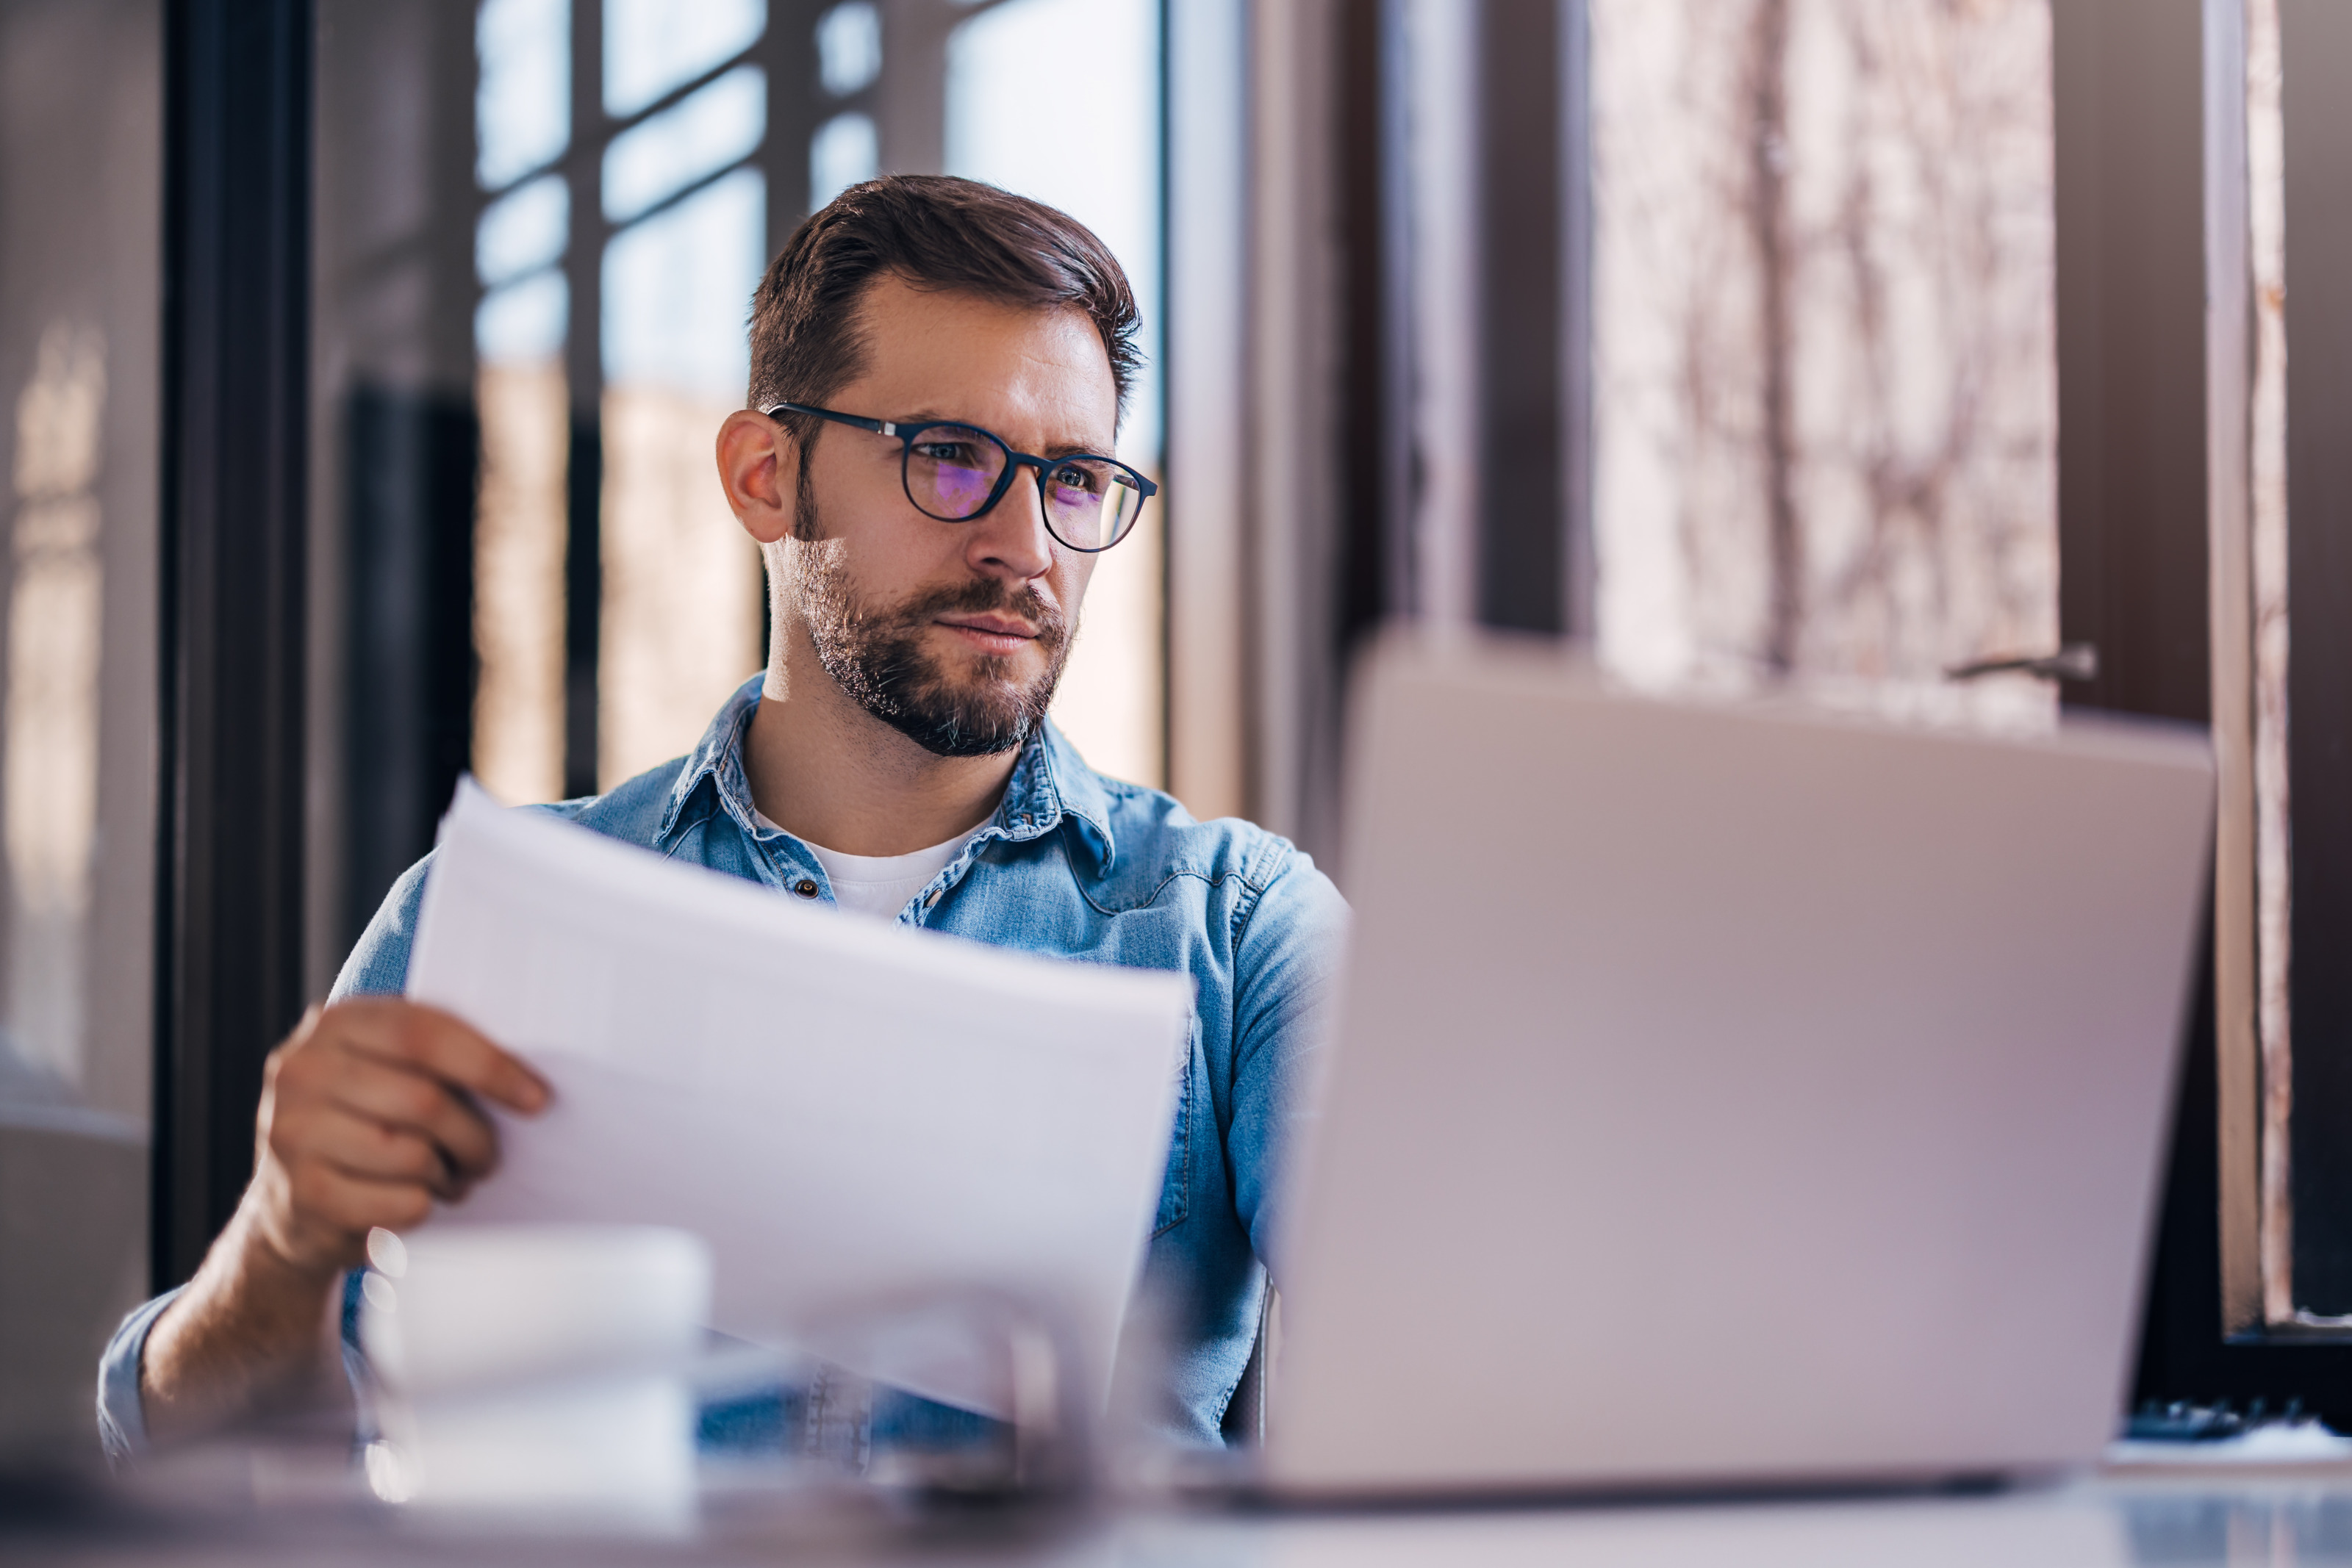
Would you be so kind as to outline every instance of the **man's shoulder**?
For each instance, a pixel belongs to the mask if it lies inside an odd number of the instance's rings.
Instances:
[[[1175,880],[1193,879],[1233,898],[1254,902],[1276,887],[1314,883],[1328,890],[1328,883],[1305,852],[1281,834],[1240,817],[1199,818],[1168,791],[1101,774],[1087,766],[1065,744],[1057,763],[1066,772],[1063,809],[1094,829],[1096,901],[1112,908],[1152,904]]]
[[[1097,774],[1093,780],[1100,798],[1104,826],[1117,848],[1117,859],[1167,874],[1199,874],[1214,880],[1235,878],[1262,886],[1279,873],[1291,860],[1304,856],[1288,839],[1240,817],[1196,818],[1183,803],[1167,791]]]
[[[661,834],[678,778],[690,758],[682,755],[663,762],[602,793],[523,808],[562,818],[609,837],[651,848]]]

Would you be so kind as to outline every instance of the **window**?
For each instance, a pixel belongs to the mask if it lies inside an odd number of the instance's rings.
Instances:
[[[1738,690],[1793,682],[1817,701],[1994,727],[2048,726],[2056,716],[2053,684],[2022,673],[1955,681],[1955,668],[2054,653],[2058,643],[2057,414],[2050,22],[2041,0],[1950,8],[1759,0],[1729,13],[1710,1],[1594,0],[1590,8],[1593,632],[1603,661],[1644,684]]]
[[[2342,757],[2347,699],[2335,601],[2345,576],[2334,537],[2352,393],[2336,366],[2352,337],[2352,305],[2338,279],[2351,253],[2332,218],[2352,122],[2323,86],[2352,58],[2352,29],[2335,8],[2284,0],[2242,0],[2212,38],[2230,89],[2207,111],[2231,132],[2214,171],[2217,279],[2244,308],[2217,385],[2217,415],[2235,441],[2216,476],[2216,731],[2225,778],[2216,911],[2224,1169],[2221,1175],[2226,1322],[2238,1332],[2319,1338],[2352,1335],[2352,1166],[2340,1134],[2352,1098],[2339,1042],[2352,1021],[2352,988],[2330,956],[2342,941],[2352,845],[2332,804],[2349,782]]]
[[[940,7],[726,0],[484,0],[463,11],[325,8],[320,39],[318,556],[347,617],[321,633],[318,765],[335,779],[319,823],[310,984],[320,989],[394,875],[425,849],[457,771],[469,768],[509,801],[547,800],[605,789],[691,747],[728,693],[763,664],[766,605],[758,553],[730,516],[712,470],[712,435],[745,393],[747,306],[762,269],[812,205],[882,170],[950,170],[1029,191],[1095,225],[1131,272],[1152,334],[1159,330],[1160,18],[1157,0],[1006,0]],[[1103,559],[1055,714],[1082,750],[1108,771],[1156,785],[1165,779],[1160,537],[1153,530]],[[1148,470],[1160,465],[1160,357],[1152,336],[1121,435],[1125,455]],[[1082,47],[1086,65],[1037,88],[1064,45]]]

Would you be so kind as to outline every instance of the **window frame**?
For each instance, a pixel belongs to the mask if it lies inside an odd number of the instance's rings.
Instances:
[[[2142,399],[2171,403],[2168,428],[2184,432],[2191,390],[2201,405],[2201,538],[2170,516],[2131,539],[2139,553],[2169,560],[2176,577],[2196,567],[2204,596],[2204,714],[2193,714],[2189,676],[2068,621],[2067,634],[2101,642],[2102,668],[2142,683],[2126,699],[2101,705],[2209,718],[2214,732],[2218,781],[2212,901],[2185,1020],[2186,1038],[2134,1391],[2136,1403],[2224,1405],[2247,1414],[2298,1407],[2343,1429],[2352,1423],[2352,1334],[2269,1323],[2263,1307],[2262,1189],[2263,1065],[2257,1015],[2251,458],[2252,277],[2250,259],[2244,0],[2174,0],[2161,7],[2099,0],[2062,0],[2054,8],[2060,39],[2062,430],[2076,410],[2066,399],[2066,131],[2071,109],[2137,166],[2093,170],[2151,207],[2182,198],[2159,193],[2196,117],[2200,298],[2195,309],[2179,288],[2126,327],[2171,338],[2178,354],[2193,329],[2202,362],[2198,377]],[[2326,270],[2352,258],[2352,242],[2332,240],[2331,225],[2294,223],[2295,167],[2352,152],[2352,117],[2339,111],[2301,130],[2288,109],[2289,265],[2298,280],[2290,358],[2289,517],[2300,520],[2290,571],[2297,618],[2340,623],[2352,575],[2315,569],[2305,537],[2330,548],[2315,489],[2334,423],[2352,416],[2352,390],[2297,379],[2314,346],[2352,337],[2352,290]],[[2317,638],[2295,650],[2297,672],[2312,666],[2326,684],[2314,703],[2294,688],[2294,713],[2339,733],[2347,703],[2341,661]],[[2308,941],[2299,900],[2313,883],[2352,885],[2352,853],[2298,838],[2294,852],[2298,946]],[[2165,599],[2141,570],[2105,575],[2090,586],[2126,616],[2165,618]],[[2184,259],[2179,213],[2138,238],[2168,246],[2168,275]],[[2158,145],[2133,141],[2124,122],[2135,112],[2164,120]],[[2305,965],[2294,981],[2298,1028],[2313,983],[2352,990]],[[2062,547],[2062,572],[2075,580],[2101,566]],[[2082,381],[2115,375],[2115,365],[2098,360],[2074,367]],[[2331,1097],[2331,1110],[2352,1113],[2352,1082]],[[2094,438],[2111,443],[2128,435],[2108,422]],[[2296,0],[2282,0],[2282,24],[2292,33]],[[2294,1084],[2300,1108],[2307,1082],[2298,1068]],[[2106,255],[2134,253],[2105,235]]]
[[[152,1272],[158,1289],[187,1280],[236,1207],[253,1168],[253,1118],[267,1054],[299,1017],[303,1004],[307,504],[314,12],[310,0],[174,0],[165,13],[162,503],[159,519],[160,651]]]

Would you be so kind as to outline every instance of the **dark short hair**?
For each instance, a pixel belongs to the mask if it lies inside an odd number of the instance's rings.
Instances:
[[[892,175],[852,186],[801,225],[768,269],[753,298],[750,335],[750,403],[763,409],[785,401],[821,404],[861,371],[865,351],[858,311],[866,289],[881,276],[896,276],[919,288],[968,292],[1003,304],[1038,308],[1076,308],[1094,323],[1106,348],[1122,413],[1140,357],[1134,341],[1140,322],[1132,289],[1117,258],[1088,228],[1060,210],[982,183],[951,176]],[[810,434],[807,416],[784,416],[804,441]]]

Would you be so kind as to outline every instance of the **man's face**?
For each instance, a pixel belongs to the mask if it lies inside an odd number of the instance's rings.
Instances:
[[[900,440],[826,423],[800,467],[785,594],[825,671],[860,706],[939,756],[979,756],[1017,747],[1044,716],[1062,671],[1094,559],[1056,543],[1045,527],[1033,469],[1020,468],[997,506],[977,520],[944,523],[915,508],[902,486]],[[950,419],[986,428],[1018,451],[1045,456],[1114,450],[1116,389],[1100,336],[1082,312],[1006,308],[966,294],[922,291],[888,277],[870,287],[862,309],[867,356],[865,372],[825,400],[836,411],[895,422]]]

